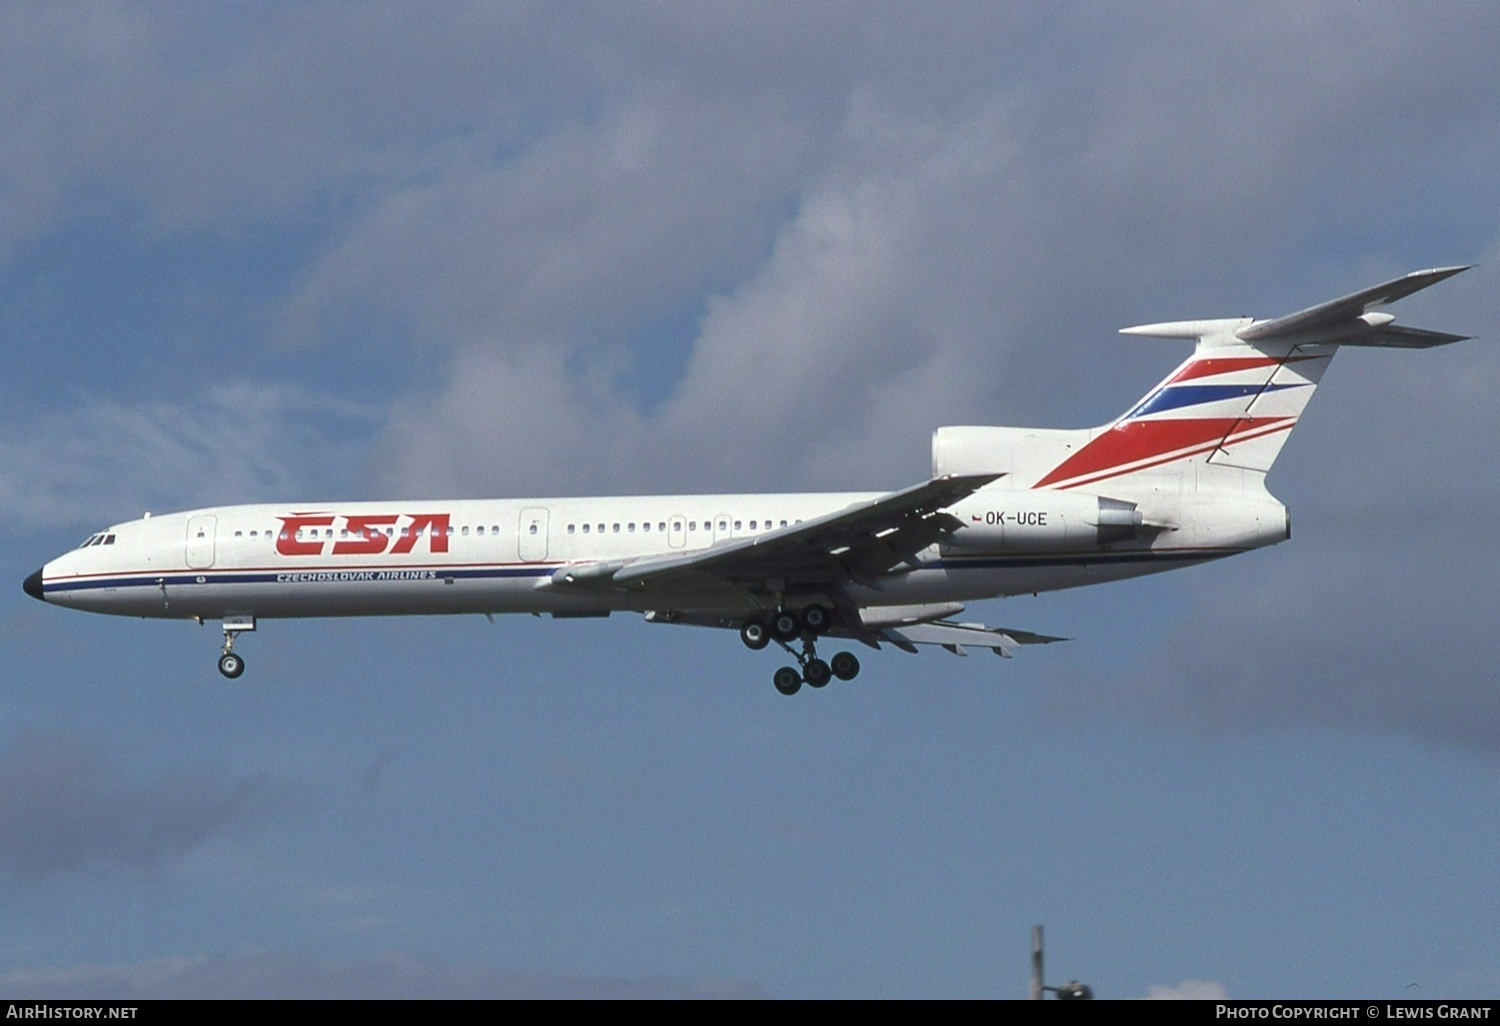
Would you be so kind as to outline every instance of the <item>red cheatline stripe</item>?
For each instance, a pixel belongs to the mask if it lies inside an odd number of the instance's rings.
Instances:
[[[1238,425],[1245,431],[1291,418],[1261,418],[1254,421],[1244,418],[1136,420],[1122,422],[1096,438],[1037,482],[1034,487],[1040,487],[1146,460],[1179,450],[1222,440]]]
[[[1203,377],[1277,365],[1281,360],[1271,357],[1245,357],[1241,358],[1212,358],[1193,361],[1171,378],[1168,383],[1174,383]]]
[[[1099,473],[1071,479],[1059,486],[1059,490],[1068,490],[1095,484],[1101,481],[1201,455],[1213,453],[1223,445],[1252,440],[1279,432],[1288,431],[1295,427],[1296,421],[1285,417],[1278,424],[1262,419],[1255,429],[1239,428],[1231,432],[1230,439],[1219,439],[1200,446],[1174,451],[1158,458],[1108,469]]]
[[[1225,357],[1196,360],[1186,366],[1169,380],[1168,384],[1204,377],[1246,370],[1300,362],[1304,360],[1325,358],[1321,356],[1296,356],[1287,358],[1269,357]]]

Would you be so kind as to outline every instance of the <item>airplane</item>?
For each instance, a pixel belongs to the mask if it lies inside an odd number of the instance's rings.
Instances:
[[[958,654],[985,648],[1008,658],[1016,648],[1066,639],[959,620],[967,602],[1089,585],[1194,565],[1288,540],[1290,511],[1267,490],[1264,480],[1339,347],[1431,348],[1468,337],[1398,325],[1379,308],[1468,269],[1458,266],[1422,270],[1283,317],[1192,320],[1124,328],[1126,335],[1196,340],[1192,355],[1120,417],[1092,430],[947,425],[934,431],[931,479],[892,493],[750,494],[235,505],[144,517],[105,528],[24,579],[25,593],[50,604],[123,616],[221,621],[224,639],[217,667],[225,678],[239,678],[247,665],[233,643],[263,620],[292,617],[528,613],[564,619],[633,611],[653,622],[733,629],[753,651],[777,643],[797,664],[775,670],[773,686],[786,695],[856,677],[861,665],[852,651],[819,658],[818,641],[835,638],[911,651],[932,644]]]

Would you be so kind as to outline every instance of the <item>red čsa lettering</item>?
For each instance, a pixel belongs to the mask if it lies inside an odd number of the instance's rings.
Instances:
[[[424,528],[429,529],[430,551],[434,553],[445,553],[449,551],[448,538],[450,514],[413,514],[410,532],[397,539],[391,550],[393,554],[407,553],[411,551]]]
[[[338,541],[333,548],[333,554],[379,554],[384,552],[389,542],[389,538],[380,528],[395,524],[398,519],[397,515],[382,515],[378,516],[350,516],[346,518],[347,529],[355,538]]]
[[[331,553],[336,555],[410,554],[425,530],[428,536],[430,553],[445,553],[449,552],[450,514],[408,514],[410,522],[398,536],[393,527],[403,518],[397,514],[348,516],[344,518],[345,530],[350,537],[343,537],[332,545]],[[328,540],[321,538],[300,539],[297,534],[304,529],[331,527],[335,520],[335,515],[286,515],[280,518],[283,526],[276,543],[277,552],[286,556],[321,556],[328,547]]]
[[[332,515],[300,516],[280,516],[283,526],[277,538],[276,549],[281,555],[292,556],[321,555],[324,543],[322,540],[300,540],[297,536],[298,532],[304,528],[331,526],[335,519]]]

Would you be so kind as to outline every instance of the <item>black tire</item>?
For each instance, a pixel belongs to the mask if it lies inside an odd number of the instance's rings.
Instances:
[[[791,667],[782,667],[775,672],[773,679],[774,686],[781,694],[790,696],[796,693],[800,689],[802,681],[800,675],[797,670]]]
[[[232,652],[226,652],[221,655],[218,662],[218,670],[224,677],[232,680],[241,676],[245,669],[245,660],[237,654]]]
[[[835,654],[830,661],[831,670],[833,674],[841,680],[846,681],[853,680],[858,674],[860,670],[860,664],[856,657],[850,652],[844,651]]]
[[[801,615],[803,624],[807,631],[815,636],[819,636],[825,633],[832,626],[833,613],[828,607],[820,605],[811,605],[802,610]]]
[[[778,641],[788,642],[797,638],[802,633],[802,624],[798,616],[790,611],[779,611],[772,616],[770,623],[770,630],[773,637]]]
[[[823,687],[830,681],[832,674],[829,664],[820,659],[815,658],[808,661],[803,670],[803,679],[810,687],[817,688]]]
[[[740,634],[743,643],[749,648],[757,651],[765,648],[771,642],[771,635],[769,626],[765,621],[759,618],[753,618],[746,621],[741,625]]]

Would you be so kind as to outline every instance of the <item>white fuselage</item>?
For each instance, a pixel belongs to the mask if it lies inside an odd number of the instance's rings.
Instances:
[[[767,582],[673,592],[574,588],[560,585],[553,576],[570,566],[687,553],[782,528],[872,499],[877,493],[806,493],[228,506],[155,516],[118,524],[44,566],[38,582],[48,603],[119,615],[173,618],[282,617],[525,612],[588,616],[623,610],[690,610],[734,615],[766,605]],[[1093,544],[1072,505],[1077,493],[994,487],[983,488],[948,511],[964,523],[948,543],[923,550],[914,563],[845,587],[849,598],[861,607],[957,602],[1065,588],[1152,573],[1272,544],[1287,537],[1286,509],[1268,495],[1179,493],[1147,514],[1153,529],[1125,542]]]

